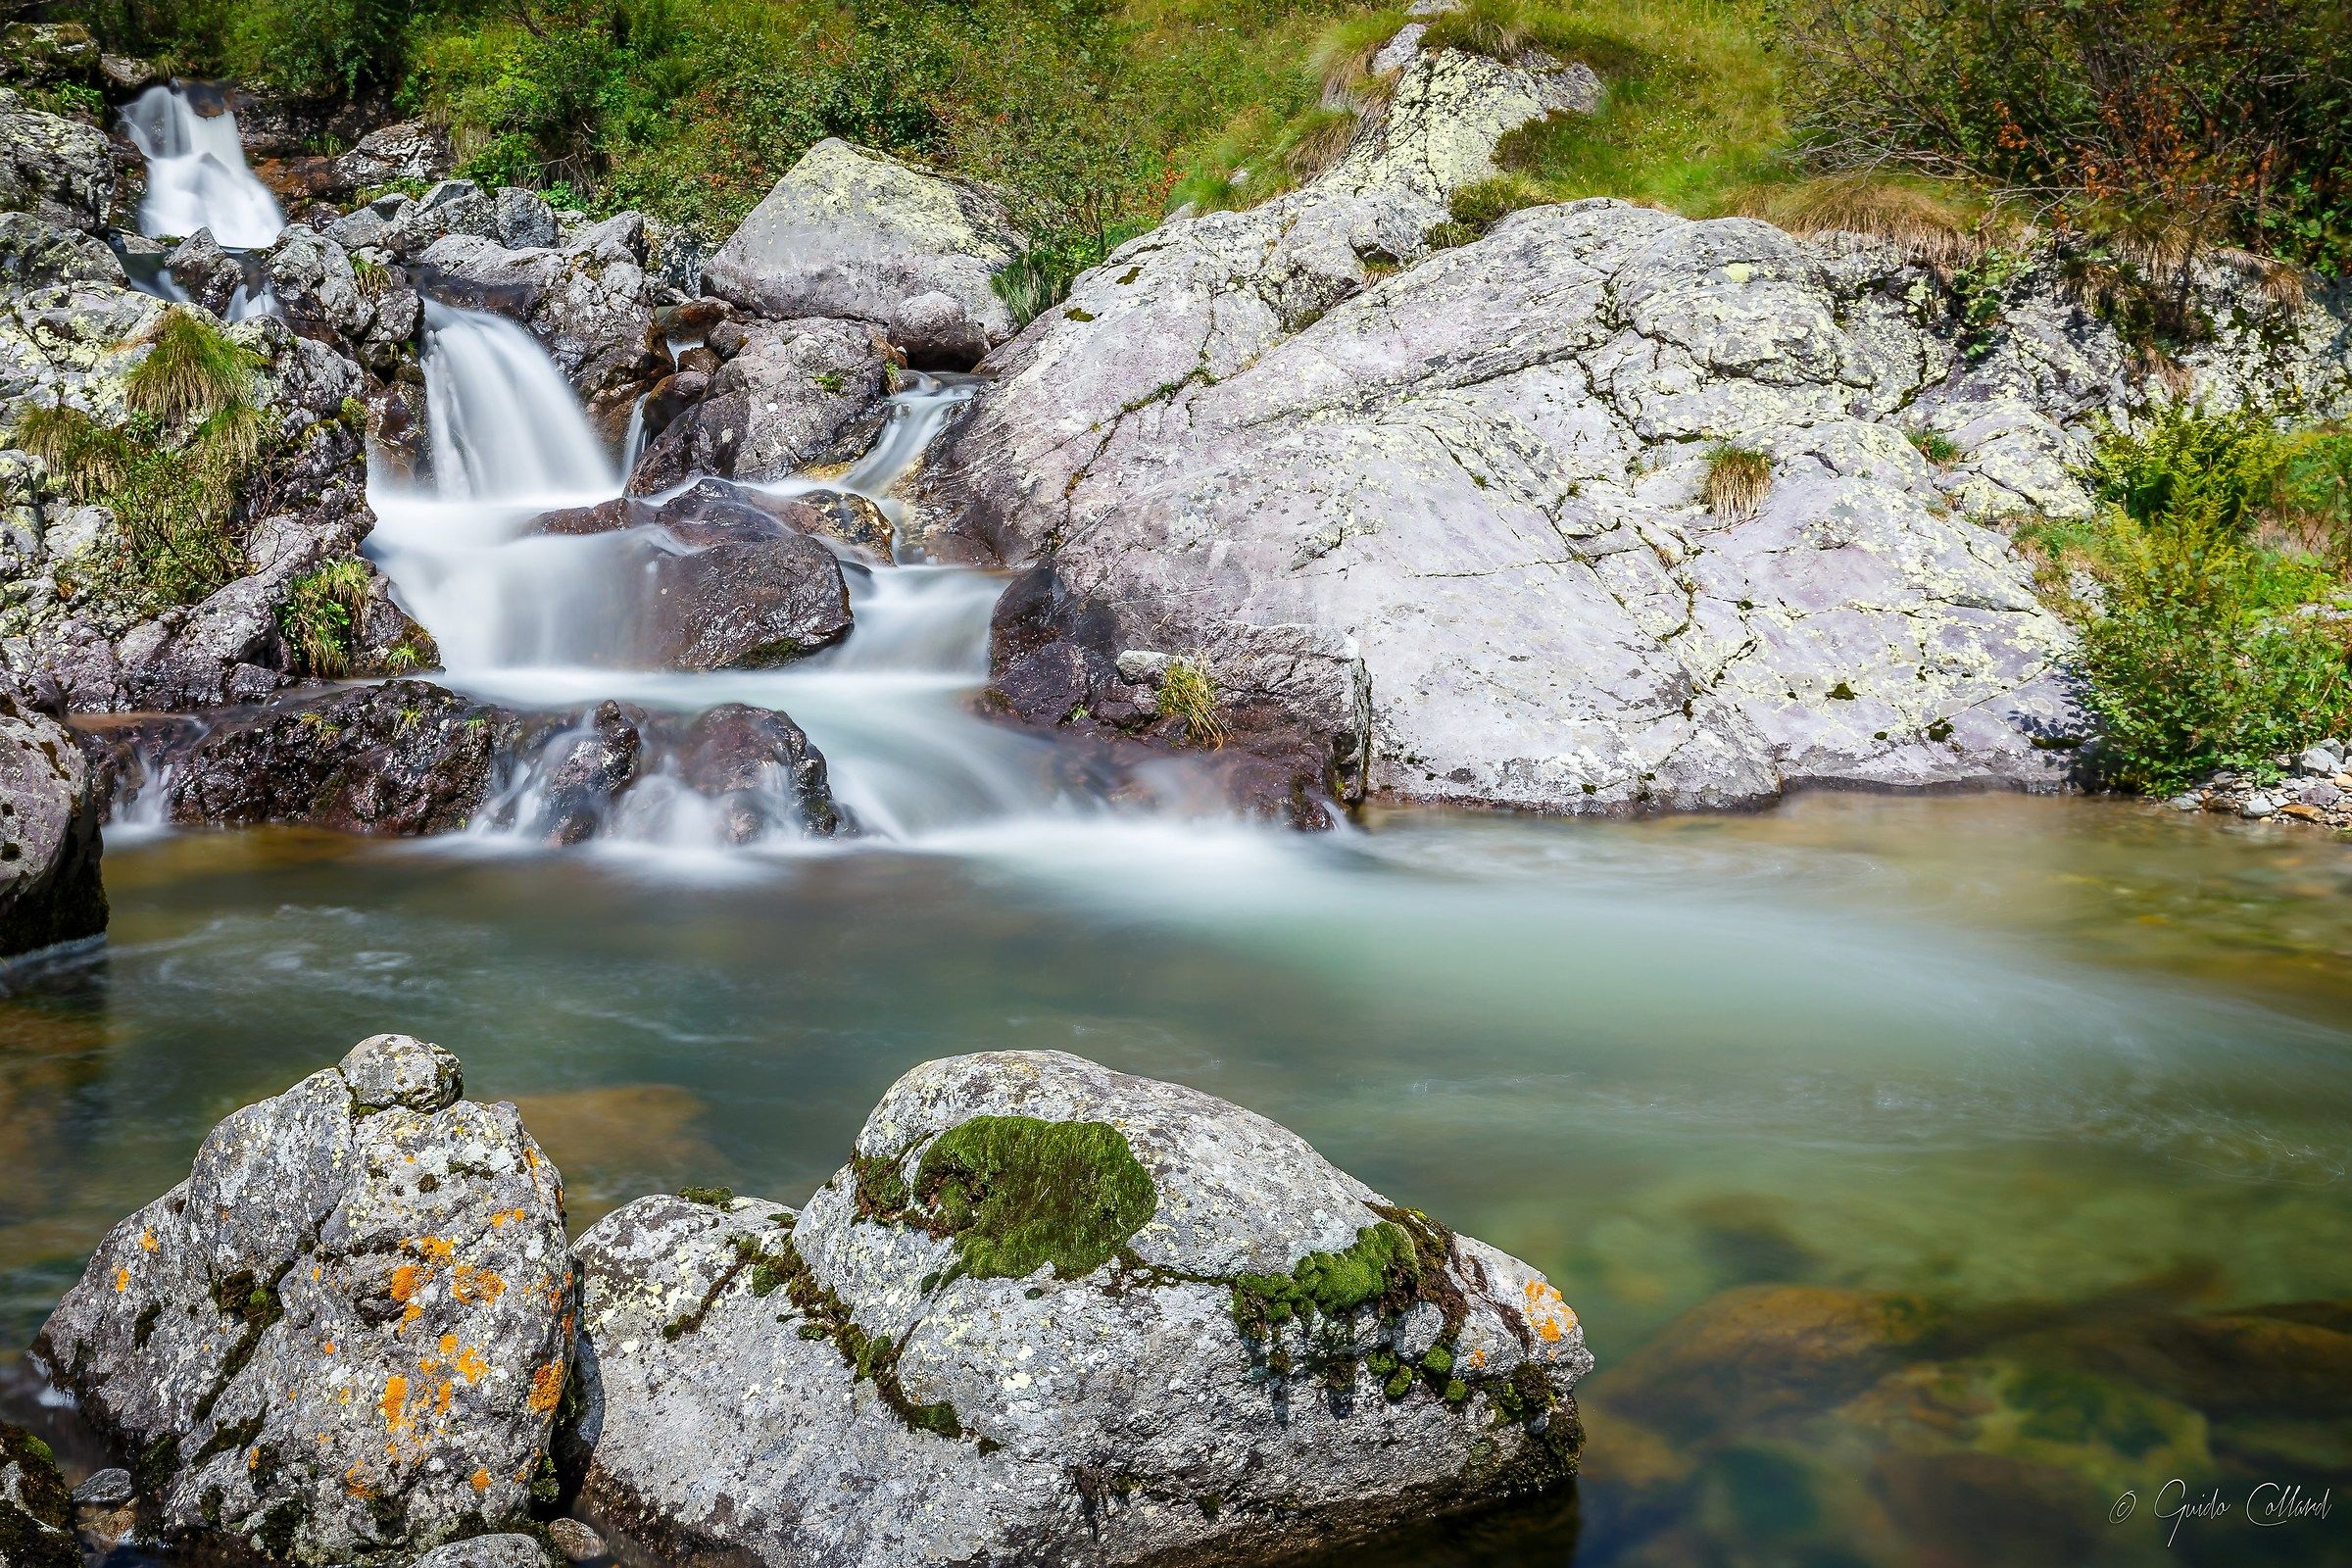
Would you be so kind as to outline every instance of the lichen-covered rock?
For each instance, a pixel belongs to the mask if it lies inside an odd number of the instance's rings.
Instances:
[[[573,1437],[585,1506],[654,1553],[813,1568],[905,1563],[1237,1564],[1360,1541],[1401,1521],[1474,1505],[1572,1474],[1581,1438],[1572,1388],[1592,1363],[1575,1315],[1539,1272],[1370,1192],[1276,1124],[1194,1090],[1118,1074],[1060,1053],[1009,1053],[932,1061],[902,1078],[866,1120],[852,1160],[800,1212],[720,1193],[638,1200],[583,1236],[582,1419]]]
[[[571,1348],[574,1298],[560,1178],[509,1106],[462,1101],[456,1060],[433,1045],[382,1035],[280,1096],[235,1112],[207,1137],[186,1182],[116,1226],[43,1329],[34,1352],[97,1429],[118,1445],[171,1540],[239,1542],[270,1558],[303,1563],[396,1563],[439,1543],[523,1524],[535,1486],[552,1483],[547,1449]]]
[[[103,241],[77,229],[60,227],[24,213],[0,213],[0,284],[16,292],[61,284],[95,283],[124,286],[124,275],[120,261]]]
[[[99,810],[85,760],[73,736],[13,680],[0,679],[0,957],[95,935],[106,929],[109,910],[101,879]]]
[[[919,366],[963,368],[1012,334],[1014,321],[991,281],[1025,251],[1026,243],[997,195],[970,181],[951,179],[829,137],[813,146],[776,184],[707,265],[710,291],[754,313],[778,318],[846,318],[876,323]]]
[[[0,211],[24,212],[51,224],[102,236],[114,198],[115,167],[106,134],[92,125],[28,109],[19,94],[0,87]]]
[[[250,400],[260,416],[255,446],[245,457],[220,530],[242,558],[243,572],[195,604],[157,602],[137,581],[134,545],[101,497],[75,497],[45,471],[22,488],[36,530],[0,565],[0,642],[13,663],[52,673],[74,710],[184,710],[262,698],[288,682],[289,652],[278,621],[298,582],[329,561],[352,559],[375,520],[367,503],[362,372],[357,365],[327,344],[297,336],[285,322],[265,317],[227,326],[191,306],[169,307],[154,296],[101,283],[70,283],[0,296],[0,432],[14,429],[32,410],[72,409],[116,433],[135,424],[127,401],[129,376],[153,349],[169,309],[190,312],[204,331],[224,335],[251,355]],[[354,667],[365,668],[413,635],[413,627],[397,612],[368,614],[355,629]],[[165,446],[183,452],[199,437],[192,419],[163,431]],[[379,591],[370,600],[392,609]]]
[[[710,375],[698,399],[659,422],[649,405],[646,445],[627,482],[630,493],[643,496],[664,490],[699,473],[757,483],[787,476],[809,466],[853,458],[870,442],[892,384],[892,363],[870,329],[859,322],[826,319],[748,323],[736,352]]]
[[[552,1557],[536,1537],[517,1533],[471,1538],[441,1546],[417,1558],[409,1568],[551,1568]]]
[[[382,126],[368,133],[336,160],[336,178],[346,188],[363,191],[403,180],[438,180],[452,166],[452,153],[446,134],[425,121],[410,121]]]
[[[21,1428],[0,1421],[0,1563],[7,1568],[81,1568],[83,1557],[73,1528],[73,1499],[45,1444]]]
[[[1235,742],[1318,760],[1329,790],[1572,811],[1749,805],[1800,785],[2058,787],[2087,727],[2062,669],[2070,640],[1994,521],[2004,512],[2079,510],[2087,503],[2072,472],[2088,420],[2136,400],[2114,330],[2064,302],[2054,279],[2019,288],[1994,342],[1963,349],[1943,286],[1889,246],[1845,238],[1802,241],[1747,219],[1702,221],[1598,200],[1513,214],[1476,243],[1429,255],[1423,230],[1543,93],[1508,68],[1445,52],[1406,65],[1391,105],[1320,181],[1249,212],[1174,220],[1080,278],[1067,303],[997,354],[967,420],[932,449],[927,515],[1014,565],[1050,560],[1087,633],[1065,654],[1000,650],[999,688],[1035,687],[1016,660],[1201,674]],[[2191,365],[2217,396],[2267,386],[2310,409],[2342,406],[2352,382],[2343,313],[2321,299],[2295,310],[2222,279],[2212,313],[2222,333]],[[1715,442],[1752,449],[1771,470],[1755,507],[1710,504],[1705,482]],[[1938,466],[1912,437],[1947,434],[1959,457]]]

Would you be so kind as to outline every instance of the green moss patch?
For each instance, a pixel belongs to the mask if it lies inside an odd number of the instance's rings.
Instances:
[[[1027,1117],[986,1116],[967,1121],[935,1139],[921,1159],[913,1189],[925,1229],[956,1239],[957,1271],[985,1278],[1024,1278],[1050,1263],[1062,1278],[1082,1277],[1103,1264],[1152,1216],[1158,1206],[1157,1189],[1119,1129],[1101,1121],[1059,1122]]]

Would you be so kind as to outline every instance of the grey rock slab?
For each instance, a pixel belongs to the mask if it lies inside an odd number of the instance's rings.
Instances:
[[[100,873],[99,807],[84,757],[73,735],[13,681],[0,680],[0,957],[99,934],[106,928],[109,912]]]
[[[0,211],[22,212],[54,225],[103,236],[114,198],[115,167],[107,136],[95,126],[30,109],[16,91],[0,87]]]
[[[1014,321],[990,280],[1023,254],[1027,245],[999,196],[974,182],[952,179],[830,137],[812,147],[777,183],[710,261],[705,273],[710,291],[756,314],[781,318],[850,318],[880,324],[920,365],[964,368],[1013,333]]]
[[[131,1501],[135,1494],[130,1474],[122,1468],[105,1468],[94,1473],[73,1491],[73,1499],[77,1505],[110,1508]]]
[[[632,495],[654,495],[701,473],[755,483],[785,477],[816,465],[851,460],[871,441],[892,384],[890,362],[871,328],[856,320],[814,319],[748,323],[740,349],[710,378],[702,399],[648,434],[648,442],[626,486]]]
[[[518,1532],[487,1536],[480,1536],[443,1545],[415,1559],[409,1568],[552,1568],[552,1558],[536,1538]]]
[[[419,1041],[378,1036],[282,1095],[233,1113],[206,1138],[186,1182],[116,1226],[42,1330],[35,1351],[92,1423],[131,1459],[171,1540],[258,1542],[270,1556],[310,1564],[394,1561],[464,1533],[523,1522],[542,1468],[570,1352],[573,1299],[560,1178],[509,1106],[463,1102],[454,1060]],[[393,1102],[372,1110],[363,1094]]]
[[[1132,1077],[1057,1052],[988,1054],[926,1063],[899,1080],[864,1123],[854,1159],[799,1212],[760,1200],[642,1199],[583,1236],[582,1420],[573,1437],[590,1515],[656,1553],[824,1568],[907,1562],[1233,1563],[1360,1541],[1395,1524],[1544,1485],[1571,1469],[1577,1441],[1572,1387],[1592,1362],[1574,1315],[1539,1272],[1385,1201],[1277,1124],[1190,1088]],[[985,1277],[957,1265],[959,1241],[920,1190],[926,1152],[944,1136],[985,1117],[1105,1123],[1148,1178],[1123,1250],[1070,1278],[1048,1261],[1026,1278]],[[1236,1275],[1289,1273],[1310,1255],[1408,1236],[1423,1238],[1412,1270],[1379,1277],[1438,1308],[1440,1335],[1422,1338],[1422,1315],[1366,1302],[1325,1319],[1244,1327]],[[1361,1357],[1393,1354],[1406,1317],[1425,1360],[1391,1397]],[[1112,1164],[1065,1175],[1062,1183],[1109,1183]],[[1099,1185],[1086,1203],[1124,1203]]]
[[[0,212],[0,282],[13,290],[26,290],[58,284],[94,283],[126,286],[121,262],[103,241],[78,229],[62,227],[24,213]]]

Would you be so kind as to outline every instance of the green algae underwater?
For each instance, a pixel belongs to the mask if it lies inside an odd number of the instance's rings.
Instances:
[[[1324,840],[1183,827],[1044,826],[949,851],[814,854],[689,865],[622,853],[498,853],[274,831],[128,838],[107,854],[116,925],[104,949],[12,973],[0,1008],[0,1335],[13,1358],[111,1223],[178,1180],[208,1127],[388,1028],[441,1041],[464,1058],[474,1097],[513,1100],[565,1176],[575,1230],[636,1195],[703,1183],[796,1203],[845,1160],[865,1110],[917,1060],[984,1049],[1054,1048],[1202,1088],[1276,1118],[1385,1194],[1543,1266],[1582,1316],[1600,1366],[1580,1392],[1590,1439],[1576,1489],[1351,1553],[1356,1565],[2325,1563],[2352,1552],[2352,850],[2327,836],[2089,801],[1818,796],[1756,816],[1568,823],[1398,811]]]

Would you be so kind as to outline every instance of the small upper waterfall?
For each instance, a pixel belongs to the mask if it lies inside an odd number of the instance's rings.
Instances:
[[[648,655],[642,637],[659,557],[679,547],[662,527],[630,527],[583,536],[539,532],[542,513],[613,498],[620,482],[567,386],[535,339],[505,318],[428,302],[423,346],[433,478],[416,487],[378,477],[369,490],[379,522],[368,545],[441,648],[450,685],[529,710],[572,710],[610,698],[679,715],[733,702],[789,713],[826,757],[834,798],[867,836],[902,843],[1011,820],[1099,810],[1101,798],[1049,742],[975,717],[969,698],[986,681],[988,625],[1001,581],[977,569],[843,560],[856,627],[842,645],[780,668],[681,673]],[[871,452],[838,479],[788,478],[760,488],[784,495],[826,489],[863,495],[897,517],[889,490],[973,390],[967,380],[910,375]],[[673,849],[718,844],[725,812],[679,784],[669,759],[652,756],[620,807],[599,826],[599,837]],[[532,839],[561,802],[566,735],[536,757],[520,759],[485,832]],[[780,792],[771,813],[779,821],[794,813]]]
[[[247,167],[233,112],[223,107],[218,115],[201,115],[186,91],[174,84],[147,88],[123,113],[124,128],[147,161],[147,190],[138,215],[141,232],[154,237],[183,237],[207,227],[223,248],[248,249],[271,245],[284,225],[278,202]]]

